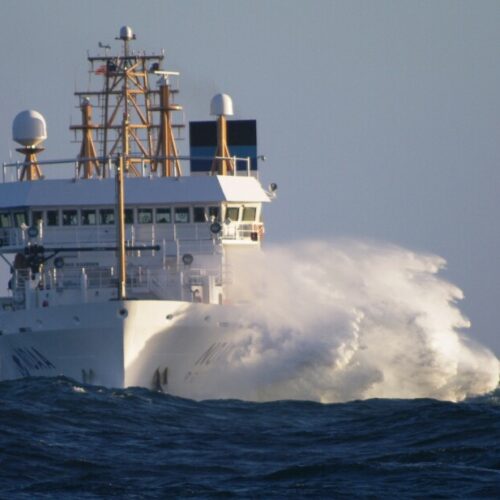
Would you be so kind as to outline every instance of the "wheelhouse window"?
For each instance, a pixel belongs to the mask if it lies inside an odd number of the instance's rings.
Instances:
[[[0,213],[0,228],[8,228],[12,227],[11,215],[7,212],[3,212],[5,213]]]
[[[205,207],[195,206],[193,209],[193,221],[196,223],[201,223],[206,222],[205,211]]]
[[[91,225],[96,225],[97,223],[97,214],[95,210],[87,209],[85,209],[81,211],[81,224],[86,226]]]
[[[125,224],[134,224],[134,209],[130,208],[126,208],[124,212],[124,216]]]
[[[174,221],[176,223],[189,223],[190,220],[189,215],[189,207],[177,207],[175,208]]]
[[[220,208],[217,206],[209,206],[208,209],[208,216],[210,221],[215,221],[220,219]]]
[[[100,211],[99,209],[100,220],[100,224],[103,225],[113,225],[115,222],[115,217],[114,210],[112,209],[101,209]]]
[[[152,224],[153,222],[153,209],[151,208],[141,208],[137,210],[138,214],[138,223],[141,224]]]
[[[28,219],[27,214],[25,211],[18,211],[14,212],[14,221],[15,227],[22,227],[23,225],[27,226]]]
[[[43,211],[32,211],[32,225],[34,226],[38,226],[41,222],[42,224],[44,219],[43,216]]]
[[[230,219],[231,221],[236,222],[239,220],[239,207],[227,207],[226,212],[226,219]]]
[[[67,226],[78,225],[78,214],[77,210],[70,209],[68,210],[63,210],[62,213],[62,222],[63,226]]]
[[[157,224],[170,223],[171,223],[171,212],[170,208],[157,208],[156,211],[155,220]]]
[[[242,220],[251,222],[255,221],[256,215],[256,208],[254,207],[244,207],[243,210]]]
[[[59,211],[57,210],[47,210],[47,225],[50,226],[58,226],[59,224]]]

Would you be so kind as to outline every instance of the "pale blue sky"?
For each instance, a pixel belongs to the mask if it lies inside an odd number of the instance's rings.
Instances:
[[[78,149],[68,129],[70,117],[78,118],[72,91],[87,86],[86,50],[96,51],[98,41],[113,42],[121,25],[130,24],[138,35],[137,47],[152,50],[165,48],[170,69],[181,71],[181,100],[186,106],[187,120],[207,118],[210,97],[219,90],[232,94],[238,116],[258,119],[260,150],[269,159],[263,166],[263,179],[279,183],[279,199],[266,213],[268,241],[287,242],[308,238],[361,237],[399,244],[411,249],[437,253],[449,261],[445,276],[463,289],[466,297],[461,307],[473,322],[472,335],[500,354],[498,323],[500,271],[497,261],[500,250],[500,239],[497,221],[500,205],[500,1],[229,1],[3,0],[0,5],[0,50],[2,55],[0,150],[5,159],[15,147],[11,141],[11,121],[18,111],[31,107],[43,113],[48,123],[47,158],[74,156]]]

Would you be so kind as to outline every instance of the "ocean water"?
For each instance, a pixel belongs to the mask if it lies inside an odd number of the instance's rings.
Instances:
[[[378,399],[328,404],[304,401],[246,402],[238,400],[210,400],[198,402],[137,388],[117,390],[82,385],[65,378],[33,378],[0,383],[0,498],[221,498],[387,498],[499,498],[500,489],[500,390],[457,403],[426,399]]]

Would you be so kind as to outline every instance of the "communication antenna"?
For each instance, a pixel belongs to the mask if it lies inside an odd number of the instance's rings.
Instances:
[[[111,50],[111,46],[108,44],[103,44],[102,42],[98,42],[98,46],[99,48],[103,48],[105,51],[105,55],[107,55],[109,50]]]

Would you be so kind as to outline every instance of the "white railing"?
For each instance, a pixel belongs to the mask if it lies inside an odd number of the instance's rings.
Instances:
[[[114,177],[118,156],[107,157],[87,158],[81,158],[79,159],[71,158],[31,162],[19,161],[2,163],[1,178],[2,183],[16,182],[20,181],[22,169],[33,164],[46,167],[64,167],[67,172],[68,169],[67,164],[73,165],[74,179],[80,178],[78,174],[81,165],[90,162],[98,162],[105,167],[94,178]],[[168,160],[182,162],[199,161],[228,160],[232,162],[235,166],[233,175],[257,176],[257,171],[252,172],[251,165],[252,157],[222,156],[189,156],[185,155],[177,156],[162,156],[144,157],[136,155],[123,156],[125,160],[129,159],[140,160],[139,169],[143,177],[160,176],[159,170],[153,171],[151,167],[152,163]],[[238,170],[238,164],[246,165],[244,170]],[[259,156],[260,160],[265,157]]]
[[[214,244],[219,238],[223,240],[260,240],[263,235],[264,227],[262,223],[254,223],[244,222],[238,223],[232,222],[228,224],[222,223],[220,234],[213,234],[210,230],[210,223],[127,225],[125,236],[127,243],[131,245],[166,245],[168,255],[172,255],[172,249],[176,254],[177,242],[184,247],[190,246],[201,249],[201,253],[213,252]],[[71,247],[79,246],[83,247],[113,244],[116,240],[116,229],[114,225],[89,227],[83,226],[75,226],[39,227],[39,236],[30,239],[28,234],[29,228],[6,228],[0,229],[0,248],[23,248],[29,244],[42,244],[46,246]]]
[[[61,301],[64,301],[63,292],[68,291],[82,291],[82,296],[87,297],[87,291],[100,290],[116,290],[118,283],[117,269],[113,266],[103,267],[86,267],[76,266],[59,269],[53,268],[40,272],[34,282],[30,269],[15,269],[10,285],[15,302],[17,297],[23,296],[23,300],[17,300],[18,307],[23,307],[25,294],[31,290],[43,292],[52,290],[60,294]],[[127,289],[130,295],[139,294],[151,294],[160,299],[186,300],[184,290],[193,285],[201,284],[206,277],[213,276],[219,286],[227,276],[227,272],[222,273],[220,268],[216,269],[187,268],[183,264],[175,269],[166,269],[157,267],[137,266],[128,266],[126,276]]]

